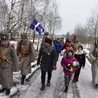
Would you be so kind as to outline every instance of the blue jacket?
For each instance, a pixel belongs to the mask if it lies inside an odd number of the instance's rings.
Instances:
[[[55,47],[57,52],[61,52],[61,46],[62,46],[61,42],[57,41],[55,41],[54,44]]]

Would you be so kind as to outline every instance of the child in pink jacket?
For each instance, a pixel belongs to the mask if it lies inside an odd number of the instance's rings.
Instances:
[[[65,88],[64,92],[67,93],[70,80],[72,75],[77,68],[77,64],[76,63],[74,67],[73,63],[75,63],[76,59],[73,55],[74,55],[74,54],[73,50],[68,50],[66,54],[67,55],[63,57],[61,61],[61,65],[63,68],[63,69],[65,76]]]

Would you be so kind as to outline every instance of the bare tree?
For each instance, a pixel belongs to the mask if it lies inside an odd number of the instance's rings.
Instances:
[[[91,36],[93,37],[91,38],[95,38],[95,41],[93,42],[96,42],[96,38],[98,35],[98,9],[97,8],[92,11],[92,15],[89,19],[88,17],[86,28],[87,26],[88,34]]]
[[[6,29],[4,27],[5,25],[7,16],[8,6],[5,0],[0,0],[0,31]]]

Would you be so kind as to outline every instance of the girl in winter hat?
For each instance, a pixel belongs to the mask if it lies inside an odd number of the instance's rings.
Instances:
[[[76,65],[75,67],[73,62],[77,61],[75,60],[77,59],[73,56],[74,54],[73,50],[68,50],[66,54],[67,55],[63,57],[61,61],[61,66],[63,67],[63,71],[65,76],[64,79],[65,77],[65,88],[64,92],[67,93],[70,80],[72,75],[77,68],[79,64],[76,63],[75,65]]]

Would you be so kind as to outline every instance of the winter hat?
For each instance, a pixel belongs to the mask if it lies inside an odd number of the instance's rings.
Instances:
[[[1,36],[1,40],[9,40],[9,38],[8,34],[2,34]]]
[[[48,44],[52,45],[52,40],[50,38],[46,38],[45,41],[45,43],[50,43]]]
[[[65,45],[65,47],[70,47],[70,43],[66,42]]]
[[[21,38],[26,38],[27,40],[27,35],[28,34],[24,33],[22,35],[21,33]]]
[[[66,55],[68,56],[68,53],[71,52],[73,57],[74,53],[75,52],[71,49],[67,51]]]
[[[45,32],[44,35],[49,35],[49,33],[47,32]]]

